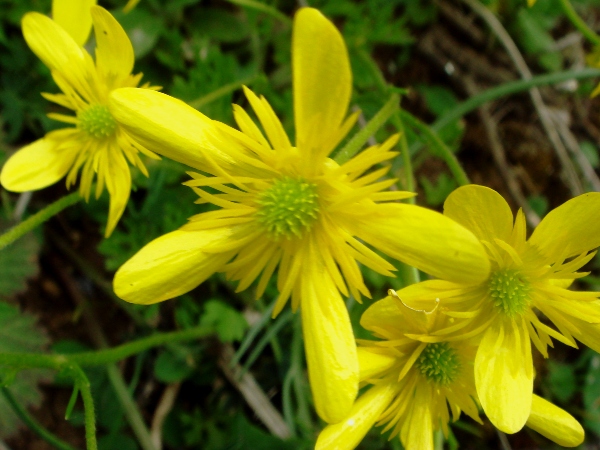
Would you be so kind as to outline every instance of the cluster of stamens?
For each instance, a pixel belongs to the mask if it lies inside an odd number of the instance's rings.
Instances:
[[[490,295],[496,308],[500,309],[503,313],[511,317],[518,316],[526,311],[530,302],[530,286],[528,282],[517,270],[507,269],[494,271],[490,277],[488,286]]]
[[[258,197],[259,210],[257,214],[257,219],[266,229],[269,234],[274,238],[284,237],[291,240],[294,236],[301,237],[303,233],[310,229],[318,216],[319,208],[317,186],[301,178],[282,177],[274,182],[270,188],[261,193]]]
[[[77,113],[78,121],[78,127],[94,138],[101,139],[112,136],[116,128],[117,124],[110,112],[107,106],[98,104],[96,105],[92,105]]]
[[[445,341],[440,343],[432,343],[428,344],[419,356],[415,364],[423,376],[429,381],[439,386],[446,386],[455,381],[460,372],[461,366],[459,358],[455,350]]]

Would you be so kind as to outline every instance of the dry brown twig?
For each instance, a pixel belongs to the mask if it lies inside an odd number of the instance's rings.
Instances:
[[[267,396],[251,374],[247,372],[244,373],[242,367],[237,364],[232,367],[231,363],[234,353],[233,347],[229,344],[223,345],[221,355],[218,362],[220,368],[226,377],[238,390],[252,409],[256,415],[270,432],[281,439],[287,439],[291,437],[291,433],[288,426],[279,412],[271,403]]]

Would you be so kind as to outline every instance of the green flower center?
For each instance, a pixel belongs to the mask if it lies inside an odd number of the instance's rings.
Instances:
[[[91,136],[98,139],[106,138],[112,136],[115,131],[117,124],[110,112],[107,106],[101,105],[92,105],[87,108],[77,113],[77,115],[79,122],[78,127],[86,132]]]
[[[439,386],[446,386],[455,381],[460,372],[461,366],[457,353],[446,341],[439,343],[432,343],[427,345],[420,355],[415,364],[425,378],[429,381],[434,383]]]
[[[516,270],[505,269],[496,271],[491,274],[488,285],[490,294],[493,300],[495,307],[500,309],[505,314],[511,317],[517,316],[523,314],[528,308],[530,301],[529,293],[531,289],[528,281]]]
[[[274,238],[285,237],[289,239],[295,236],[300,238],[303,233],[309,230],[318,216],[319,209],[317,189],[316,185],[301,178],[284,177],[279,179],[267,190],[261,193],[258,198],[259,210],[257,214],[258,220]]]

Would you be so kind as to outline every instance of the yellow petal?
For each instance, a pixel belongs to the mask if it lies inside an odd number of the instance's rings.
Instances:
[[[475,360],[475,377],[477,392],[482,406],[490,421],[500,430],[511,434],[521,430],[530,415],[533,386],[533,366],[531,356],[531,346],[528,335],[524,333],[523,329],[507,322],[506,324],[494,324],[485,333],[478,349]]]
[[[316,443],[315,450],[350,450],[354,449],[373,426],[381,414],[393,399],[396,393],[393,383],[379,383],[371,388],[356,401],[349,414],[343,421],[332,425],[328,425],[319,435]]]
[[[22,28],[24,37],[31,50],[51,69],[57,71],[73,85],[80,89],[82,85],[86,85],[87,72],[86,57],[91,60],[85,52],[62,27],[46,16],[35,12],[26,13],[22,20]]]
[[[301,306],[302,324],[309,379],[317,412],[322,419],[329,423],[338,423],[348,415],[358,392],[358,380],[359,372],[357,352],[351,324],[345,304],[321,259],[313,251],[313,256],[306,262],[301,281]]]
[[[97,45],[96,48],[96,65],[99,71],[103,76],[108,85],[109,89],[114,88],[118,81],[128,77],[133,69],[134,61],[134,54],[132,45],[127,35],[121,26],[108,11],[99,6],[94,6],[91,11],[94,27],[94,31]]]
[[[131,11],[139,2],[141,0],[129,0],[123,9],[123,12],[127,13]]]
[[[53,140],[42,138],[19,150],[5,163],[0,174],[0,180],[4,188],[10,191],[21,192],[40,189],[53,184],[65,176],[75,159],[76,152],[57,149],[59,143]]]
[[[536,228],[528,242],[539,249],[545,256],[559,258],[564,257],[566,258],[580,254],[600,246],[600,193],[587,193],[570,200],[550,212]]]
[[[218,149],[214,143],[219,141],[221,135],[210,119],[181,101],[162,93],[147,89],[121,88],[112,92],[110,96],[110,110],[117,121],[125,127],[131,136],[149,150],[202,171],[216,174],[214,164],[223,167],[235,166],[236,160],[226,152],[235,144],[223,141]]]
[[[377,375],[394,366],[397,361],[397,357],[386,354],[375,353],[364,347],[358,347],[357,350],[360,372],[359,379],[362,381],[367,380]]]
[[[52,0],[52,18],[58,24],[68,33],[79,46],[83,46],[88,39],[92,25],[92,20],[90,8],[97,3],[97,0]]]
[[[450,194],[444,204],[444,215],[458,222],[476,235],[479,239],[492,243],[497,239],[508,241],[512,233],[513,223],[513,217],[511,209],[502,196],[492,189],[477,185],[468,185],[457,189]]]
[[[434,211],[413,205],[396,203],[377,205],[376,213],[371,215],[367,223],[362,223],[357,235],[383,252],[436,277],[451,281],[466,283],[479,283],[489,276],[490,265],[483,246],[475,236],[465,228],[447,217]]]
[[[123,265],[119,269],[115,275],[113,283],[115,293],[122,299],[132,303],[145,304],[150,304],[170,299],[183,294],[193,289],[222,267],[232,256],[231,252],[223,253],[208,253],[207,250],[222,243],[232,236],[232,230],[228,228],[220,228],[208,230],[188,232],[179,230],[164,235],[152,241],[144,247]]]
[[[405,423],[403,425],[401,431],[401,441],[406,449],[434,450],[434,441],[433,436],[434,430],[432,405],[432,396],[431,385],[424,383],[419,383],[416,388],[415,396],[410,406],[410,411]]]
[[[347,111],[352,88],[352,76],[346,47],[341,35],[334,25],[317,10],[312,8],[302,8],[296,14],[294,21],[292,47],[293,70],[294,107],[297,148],[314,155],[327,155],[332,150],[327,144],[335,141],[335,136],[341,126]]]
[[[126,162],[122,152],[118,151],[118,161],[111,161],[108,166],[109,172],[106,177],[106,185],[110,195],[109,215],[104,237],[109,237],[116,226],[126,207],[130,195],[131,187],[131,175],[129,167]]]
[[[542,398],[534,394],[532,400],[531,413],[527,421],[526,425],[549,439],[564,447],[574,447],[579,445],[583,442],[585,435],[583,428],[575,418],[562,409]]]

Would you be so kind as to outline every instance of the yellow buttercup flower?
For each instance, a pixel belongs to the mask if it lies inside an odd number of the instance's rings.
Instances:
[[[527,241],[525,215],[519,211],[514,222],[510,207],[497,192],[482,186],[470,185],[458,189],[449,196],[444,205],[444,214],[471,230],[486,247],[491,267],[490,278],[478,283],[458,283],[445,280],[430,280],[405,288],[398,293],[409,305],[417,307],[421,301],[429,302],[433,298],[439,298],[446,314],[456,319],[453,325],[424,337],[412,336],[425,342],[443,341],[477,336],[480,341],[475,361],[475,382],[482,407],[494,425],[504,432],[513,433],[521,429],[530,415],[534,373],[531,349],[531,343],[546,357],[553,338],[576,348],[575,338],[600,352],[600,303],[597,292],[577,292],[567,289],[573,280],[587,274],[577,271],[595,255],[589,252],[600,245],[600,193],[589,193],[576,197],[549,213]],[[558,331],[543,323],[537,316],[539,311],[554,323]]]
[[[399,299],[394,291],[390,291],[390,296],[375,303],[366,310],[361,319],[361,325],[372,332],[380,341],[361,341],[358,349],[361,383],[372,385],[356,402],[348,416],[340,423],[327,426],[318,437],[316,450],[350,450],[355,448],[374,425],[383,426],[382,433],[392,429],[389,440],[398,435],[405,449],[434,450],[434,431],[441,428],[445,436],[448,437],[448,423],[458,419],[462,411],[480,423],[473,372],[473,363],[476,347],[468,341],[439,342],[427,343],[409,337],[416,335],[421,337],[428,336],[451,325],[452,318],[440,313],[439,304],[434,304],[432,311],[415,310],[408,307]],[[547,401],[533,395],[531,414],[527,420],[528,426],[563,446],[577,446],[583,441],[584,432],[580,424],[569,414]]]
[[[114,119],[108,108],[108,95],[116,88],[137,86],[143,74],[132,75],[134,56],[131,44],[125,32],[109,12],[98,6],[93,6],[91,12],[97,45],[95,63],[87,52],[59,25],[44,15],[32,12],[25,15],[22,22],[24,36],[30,48],[52,70],[52,75],[63,94],[41,94],[47,99],[75,112],[75,116],[53,113],[48,117],[76,126],[50,132],[43,138],[19,150],[5,164],[0,175],[0,181],[7,190],[18,192],[36,190],[51,185],[67,174],[67,187],[72,186],[81,170],[80,193],[88,200],[93,180],[97,174],[95,194],[98,198],[106,185],[110,196],[109,218],[106,228],[106,236],[110,235],[122,214],[129,198],[131,186],[130,164],[137,167],[147,176],[147,172],[139,153],[155,158],[159,158],[132,138]]]
[[[186,183],[200,196],[199,203],[211,203],[219,209],[192,217],[185,227],[152,241],[117,271],[113,285],[118,296],[130,302],[146,304],[167,300],[189,291],[216,272],[224,272],[230,279],[239,280],[238,290],[246,289],[258,278],[257,297],[261,296],[277,267],[279,295],[273,315],[278,315],[290,297],[295,311],[300,305],[310,381],[318,414],[331,424],[345,417],[358,391],[358,364],[352,328],[342,295],[369,296],[358,263],[390,276],[394,267],[364,244],[366,243],[432,274],[470,282],[486,279],[489,266],[482,246],[468,231],[442,215],[418,206],[389,202],[413,196],[411,192],[385,191],[395,180],[381,180],[389,168],[368,171],[375,164],[389,160],[397,154],[391,151],[397,137],[371,147],[340,166],[328,156],[350,130],[358,115],[346,118],[352,87],[350,67],[346,47],[338,30],[317,9],[303,8],[296,14],[293,31],[293,72],[296,145],[292,144],[267,101],[246,88],[245,95],[264,129],[265,135],[242,108],[234,105],[234,116],[241,131],[211,120],[183,103],[163,94],[133,89],[119,89],[111,95],[111,112],[128,131],[152,150],[202,171],[190,174],[194,179]]]

